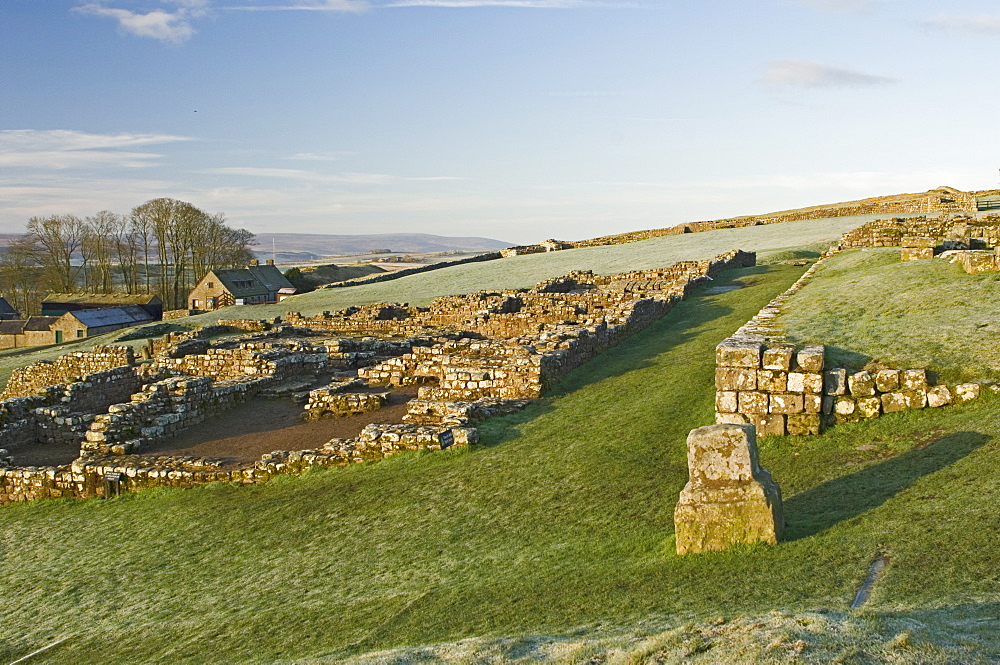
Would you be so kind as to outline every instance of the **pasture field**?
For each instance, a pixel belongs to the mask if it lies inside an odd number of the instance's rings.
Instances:
[[[939,382],[958,383],[967,381],[1000,382],[1000,321],[995,314],[1000,308],[1000,273],[966,274],[960,265],[938,258],[901,263],[899,250],[892,247],[845,251],[828,259],[805,288],[789,300],[779,323],[793,340],[827,344],[827,360],[834,365],[860,369],[870,362],[900,369],[925,368],[936,372]]]
[[[996,538],[1000,477],[990,471],[1000,465],[1000,397],[990,394],[962,406],[894,414],[870,422],[838,426],[823,436],[762,439],[761,457],[783,489],[788,526],[786,543],[680,557],[672,550],[673,506],[686,479],[686,432],[713,420],[714,347],[802,274],[803,268],[778,264],[726,272],[715,283],[743,288],[710,295],[703,289],[660,321],[579,369],[525,412],[485,422],[481,445],[466,449],[400,455],[387,461],[282,478],[262,486],[214,485],[190,490],[150,491],[107,501],[46,501],[0,508],[0,660],[7,662],[66,637],[39,662],[84,664],[113,662],[222,663],[425,662],[444,659],[459,662],[793,662],[995,662],[1000,656],[997,617],[1000,610],[1000,543]],[[889,556],[889,566],[862,611],[847,608],[876,555]]]

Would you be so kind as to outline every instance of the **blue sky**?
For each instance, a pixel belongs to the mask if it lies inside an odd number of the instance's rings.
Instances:
[[[995,2],[878,0],[669,1],[569,0],[3,0],[0,4],[0,232],[19,232],[31,215],[125,211],[153,197],[181,198],[255,232],[363,233],[408,232],[489,236],[513,242],[576,238],[949,185],[969,190],[1000,187],[996,67],[1000,59],[1000,9]]]

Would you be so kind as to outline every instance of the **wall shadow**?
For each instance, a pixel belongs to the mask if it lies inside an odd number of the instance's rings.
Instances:
[[[854,473],[830,480],[787,499],[783,504],[786,521],[785,540],[794,540],[809,537],[879,506],[921,478],[944,468],[961,459],[989,441],[992,437],[976,432],[963,431],[944,435],[926,446],[912,449],[897,456]]]

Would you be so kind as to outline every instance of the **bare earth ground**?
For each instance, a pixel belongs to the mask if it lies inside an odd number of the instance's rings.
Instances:
[[[263,454],[278,450],[298,450],[318,448],[331,439],[356,437],[366,425],[373,423],[401,423],[406,410],[406,403],[415,397],[417,387],[392,388],[388,407],[375,412],[330,418],[309,422],[303,421],[304,408],[290,398],[264,399],[250,401],[192,427],[173,438],[156,442],[140,452],[145,455],[183,455],[224,458],[233,463],[253,462]],[[9,450],[17,466],[52,466],[68,464],[78,456],[77,446],[47,444],[35,444]]]

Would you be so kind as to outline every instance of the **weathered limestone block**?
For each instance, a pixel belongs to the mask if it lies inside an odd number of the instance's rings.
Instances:
[[[883,369],[877,371],[875,375],[875,383],[878,391],[884,393],[891,392],[899,389],[900,385],[900,374],[899,370],[889,369]]]
[[[849,397],[843,396],[837,396],[834,407],[834,412],[839,416],[848,416],[854,414],[857,408],[857,404],[855,400]]]
[[[777,414],[794,414],[803,412],[804,408],[804,395],[793,393],[773,393],[770,395],[769,408],[769,412]]]
[[[997,269],[997,257],[986,252],[970,251],[962,253],[962,262],[964,270],[970,274],[976,274],[993,271]]]
[[[861,397],[856,400],[856,412],[861,416],[865,418],[875,418],[881,416],[881,399],[876,396],[871,396],[867,397]]]
[[[738,342],[727,340],[718,345],[716,351],[717,366],[734,367],[745,367],[756,368],[760,367],[762,352],[762,345],[758,343]]]
[[[783,414],[750,414],[748,418],[750,422],[761,436],[783,436],[787,433],[786,426],[786,416]]]
[[[821,372],[824,368],[824,363],[825,347],[821,345],[805,346],[796,353],[796,361],[799,369],[803,372]]]
[[[908,403],[906,398],[901,392],[889,392],[881,395],[882,407],[884,413],[889,413],[907,410],[908,408]]]
[[[767,414],[769,402],[767,393],[752,391],[740,391],[738,399],[740,413],[751,414]]]
[[[824,393],[827,395],[844,395],[847,391],[847,370],[840,368],[836,368],[824,371]]]
[[[775,370],[787,372],[791,367],[793,357],[795,349],[793,345],[788,344],[772,346],[764,350],[762,360],[762,368],[766,370]]]
[[[818,413],[806,413],[802,414],[787,415],[787,433],[790,435],[820,435],[821,419]]]
[[[903,247],[901,250],[901,261],[909,261],[927,259],[933,258],[934,254],[933,247],[929,248],[919,247]]]
[[[787,392],[822,394],[823,390],[823,375],[820,373],[812,373],[792,372],[787,375]]]
[[[874,377],[869,371],[860,371],[850,375],[848,380],[849,390],[852,396],[857,397],[870,397],[876,395],[876,390]]]
[[[818,394],[805,394],[803,397],[803,404],[805,413],[818,414],[822,412],[822,403],[823,397]]]
[[[781,538],[784,524],[780,488],[759,464],[754,427],[746,425],[713,425],[692,430],[687,439],[688,451],[689,481],[681,493],[675,512],[676,551],[683,554],[725,549],[736,544],[762,542],[774,544]]]
[[[716,390],[732,391],[757,390],[757,370],[749,368],[740,368],[720,367],[716,369]]]
[[[761,391],[773,393],[776,392],[785,392],[787,389],[787,375],[785,372],[772,370],[758,370],[757,375],[757,389]]]
[[[938,407],[950,404],[954,398],[950,389],[945,385],[938,385],[928,389],[927,394],[927,405],[930,407]]]
[[[738,393],[734,391],[718,391],[716,394],[716,411],[723,413],[734,413],[738,411]]]
[[[959,401],[963,402],[978,398],[980,394],[980,385],[976,383],[963,383],[955,386],[955,396]]]
[[[744,425],[749,423],[749,419],[746,415],[738,413],[716,413],[716,424],[737,424]]]
[[[900,393],[904,398],[909,409],[923,409],[926,405],[926,392],[921,390],[901,390]]]
[[[926,370],[920,369],[913,369],[909,370],[904,370],[900,372],[900,385],[903,390],[923,391],[926,392],[928,385]]]

